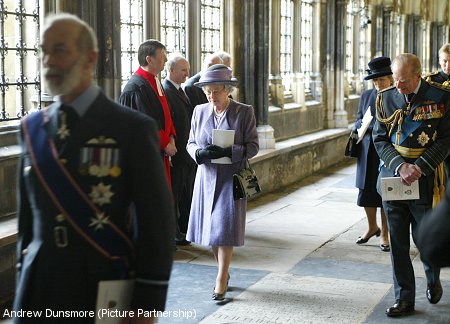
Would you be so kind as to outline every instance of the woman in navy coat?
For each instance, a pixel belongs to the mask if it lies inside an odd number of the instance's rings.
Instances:
[[[392,61],[387,57],[377,57],[368,63],[369,67],[368,74],[363,80],[372,80],[374,85],[373,89],[367,90],[362,93],[359,107],[355,124],[353,131],[356,132],[361,127],[363,117],[369,108],[373,117],[363,138],[360,143],[361,147],[357,162],[356,185],[359,190],[357,205],[363,207],[367,216],[368,228],[364,234],[357,239],[356,243],[361,244],[365,243],[372,237],[381,235],[380,242],[380,249],[386,252],[390,250],[386,217],[383,210],[381,196],[377,193],[376,186],[379,164],[379,159],[373,143],[372,134],[372,130],[376,119],[375,104],[378,91],[382,90],[393,85],[392,72],[390,66]],[[381,230],[377,224],[376,215],[378,206],[381,211]]]

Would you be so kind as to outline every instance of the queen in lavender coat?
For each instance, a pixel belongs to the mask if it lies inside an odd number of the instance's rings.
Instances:
[[[198,165],[194,188],[187,235],[187,240],[206,246],[211,246],[218,265],[218,272],[213,296],[213,300],[223,300],[227,289],[229,277],[228,269],[231,262],[234,246],[240,246],[244,245],[245,222],[247,203],[245,199],[233,200],[233,174],[245,166],[245,158],[251,158],[257,154],[259,147],[254,112],[252,107],[230,99],[229,95],[237,83],[236,79],[231,77],[231,69],[222,64],[216,64],[207,69],[196,85],[202,87],[210,102],[195,107],[191,123],[191,129],[187,147],[188,152]],[[231,147],[225,148],[212,145],[212,137],[213,129],[235,130],[234,143]],[[211,159],[219,158],[225,156],[231,157],[232,164],[219,164],[211,163]]]

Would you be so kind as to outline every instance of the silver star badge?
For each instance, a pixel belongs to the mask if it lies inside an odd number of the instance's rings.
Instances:
[[[57,134],[61,140],[63,140],[70,135],[70,131],[65,124],[64,124],[60,126],[57,132]]]
[[[91,222],[89,225],[90,227],[94,227],[95,232],[96,231],[100,229],[103,229],[104,225],[107,225],[109,222],[109,217],[105,217],[104,213],[96,213],[96,218],[90,218]]]
[[[89,194],[89,195],[92,199],[92,201],[98,205],[102,206],[102,205],[107,203],[111,203],[111,198],[114,194],[111,190],[111,185],[105,185],[102,182],[95,186],[92,186],[92,190]]]

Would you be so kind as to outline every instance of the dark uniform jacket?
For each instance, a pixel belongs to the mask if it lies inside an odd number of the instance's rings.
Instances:
[[[441,70],[442,71],[435,72],[430,74],[426,77],[427,82],[433,83],[434,82],[442,85],[449,88],[450,90],[450,80],[448,75],[446,74]],[[445,162],[447,170],[447,175],[449,175],[450,177],[450,156],[446,156],[448,157],[445,160]]]
[[[129,275],[137,277],[132,302],[132,307],[150,310],[164,308],[172,263],[174,224],[172,201],[159,152],[158,138],[154,121],[146,116],[121,106],[100,93],[79,121],[65,145],[63,153],[59,157],[81,190],[104,215],[133,242],[133,251],[126,256],[129,263]],[[29,148],[24,142],[23,120],[22,122],[22,153],[20,161],[18,185],[19,191],[18,219],[19,225],[18,244],[18,270],[15,309],[32,310],[95,310],[98,281],[118,279],[118,273],[111,260],[101,254],[76,231],[67,217],[54,203],[40,181],[31,160]],[[49,120],[41,125],[47,129],[50,138],[55,139],[57,130],[59,102],[44,110],[33,114],[47,113]],[[92,318],[60,319],[43,319],[45,323],[94,323]],[[105,156],[111,156],[110,163],[116,166],[114,173],[100,172],[97,166],[106,164]],[[134,224],[137,231],[131,231],[129,210],[132,202],[135,210]],[[65,228],[66,237],[57,237],[57,229]],[[35,318],[30,323],[40,323],[39,319]],[[102,225],[94,229],[102,231]]]
[[[425,261],[434,266],[443,267],[450,267],[450,187],[447,187],[446,193],[444,198],[439,205],[423,218],[420,225],[418,239],[417,243],[421,253],[421,258]]]
[[[426,81],[429,82],[431,81],[434,82],[441,84],[445,83],[443,82],[449,81],[449,76],[442,71],[438,71],[438,72],[431,73],[426,77]],[[449,86],[448,82],[447,82],[447,86]]]
[[[374,144],[384,166],[380,170],[378,185],[379,193],[380,177],[393,177],[397,169],[403,162],[413,163],[420,167],[423,174],[419,180],[420,199],[416,203],[431,205],[433,190],[434,170],[446,157],[450,149],[450,114],[448,110],[450,106],[450,93],[428,83],[422,79],[420,87],[411,105],[410,116],[403,121],[402,134],[399,145],[409,148],[424,148],[425,150],[419,158],[408,158],[401,156],[393,146],[397,127],[393,131],[390,138],[385,123],[377,122],[374,127],[373,134]],[[406,103],[405,96],[399,93],[394,86],[379,92],[377,100],[377,113],[381,113],[379,108],[384,107],[385,117],[389,117],[399,108],[406,110]],[[423,120],[412,121],[412,118],[418,118]]]
[[[191,104],[194,108],[198,105],[203,104],[208,102],[208,100],[206,96],[201,88],[194,85],[194,83],[198,82],[199,81],[201,76],[201,72],[198,73],[187,80],[186,81],[184,85],[184,90],[186,94],[190,100]]]

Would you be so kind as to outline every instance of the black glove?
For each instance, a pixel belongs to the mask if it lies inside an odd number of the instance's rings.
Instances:
[[[208,159],[216,159],[224,156],[221,152],[205,149],[198,149],[196,152],[196,157],[201,160]]]
[[[209,145],[205,148],[208,150],[216,152],[220,152],[221,156],[219,157],[227,157],[231,158],[232,154],[232,150],[231,146],[226,148],[223,148],[219,146],[211,144],[212,145]]]

